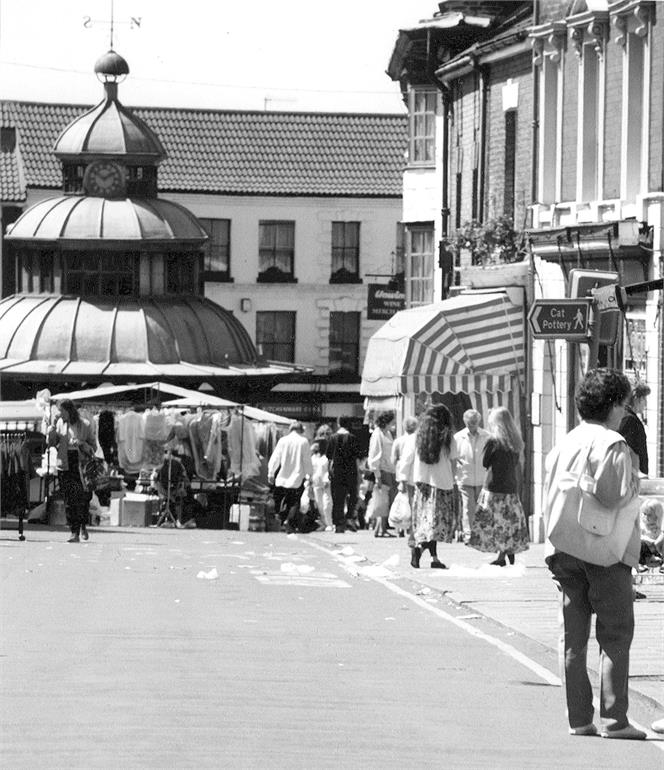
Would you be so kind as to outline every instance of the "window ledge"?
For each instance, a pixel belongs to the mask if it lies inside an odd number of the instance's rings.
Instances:
[[[280,276],[272,275],[266,276],[262,274],[258,274],[256,281],[258,283],[281,284],[279,283],[288,284],[294,284],[298,283],[298,279],[293,276],[283,275],[285,276]]]
[[[203,271],[202,276],[203,280],[207,282],[234,283],[235,279],[225,272],[219,271]]]
[[[405,170],[412,170],[421,169],[436,170],[436,165],[435,161],[420,162],[418,161],[406,162]]]
[[[338,278],[331,276],[329,282],[331,284],[362,284],[363,280],[359,277],[349,278]]]

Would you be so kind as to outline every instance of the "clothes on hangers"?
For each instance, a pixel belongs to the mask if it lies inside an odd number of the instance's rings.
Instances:
[[[144,424],[142,415],[133,410],[122,415],[118,419],[117,439],[118,443],[118,457],[119,465],[126,471],[130,473],[137,473],[143,465],[143,454],[145,442],[144,437]]]
[[[29,450],[27,446],[25,433],[11,434],[0,434],[0,510],[5,516],[27,508],[29,503],[28,483],[30,479],[34,474]]]
[[[260,469],[260,461],[256,445],[256,438],[253,426],[250,420],[237,413],[232,416],[228,432],[228,448],[230,459],[230,471],[237,475],[241,475],[244,480],[258,475]]]
[[[118,450],[116,438],[116,419],[114,413],[109,410],[102,410],[97,417],[97,434],[98,444],[102,450],[104,458],[107,463],[114,465],[118,463]]]

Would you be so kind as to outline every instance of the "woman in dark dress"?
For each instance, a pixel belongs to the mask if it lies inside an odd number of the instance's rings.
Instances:
[[[520,473],[520,458],[524,445],[517,427],[509,411],[504,406],[490,410],[487,427],[491,435],[486,444],[483,463],[488,472],[484,485],[479,497],[475,518],[468,545],[482,552],[498,552],[498,557],[490,564],[504,567],[508,558],[510,564],[514,564],[514,554],[529,549],[529,539],[525,515],[518,493],[518,485]]]
[[[59,403],[60,416],[55,424],[49,429],[48,440],[49,446],[57,446],[60,488],[63,494],[66,508],[67,522],[71,530],[72,536],[68,542],[79,542],[81,537],[86,541],[89,537],[87,529],[91,493],[84,487],[81,471],[88,460],[93,457],[96,450],[96,441],[95,432],[90,422],[81,416],[71,400],[65,399]]]

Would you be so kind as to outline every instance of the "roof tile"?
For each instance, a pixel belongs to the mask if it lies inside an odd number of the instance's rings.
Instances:
[[[407,119],[405,115],[370,114],[228,111],[170,108],[133,108],[134,112],[156,132],[169,155],[159,168],[159,189],[164,191],[233,194],[400,197],[402,193],[402,176],[407,137]],[[2,125],[13,122],[17,128],[27,185],[31,187],[61,188],[61,167],[53,152],[54,143],[61,131],[87,108],[80,105],[25,102],[0,102]],[[7,172],[3,163],[1,185]]]

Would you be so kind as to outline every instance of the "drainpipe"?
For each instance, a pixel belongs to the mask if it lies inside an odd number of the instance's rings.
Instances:
[[[537,201],[538,185],[538,160],[539,138],[539,70],[533,59],[532,68],[533,102],[532,135],[532,151],[531,174],[531,205]],[[533,26],[537,26],[539,22],[539,1],[535,0],[533,8]]]
[[[450,213],[449,204],[449,128],[451,113],[451,97],[450,88],[439,80],[435,74],[435,65],[431,48],[431,31],[427,29],[427,75],[429,80],[440,92],[442,97],[443,111],[442,165],[441,206],[441,234],[443,238],[449,235],[449,217]],[[440,295],[444,295],[444,286]]]
[[[537,525],[537,532],[530,532],[531,541],[540,543],[543,539],[541,508],[541,500],[535,500],[535,468],[534,441],[536,429],[532,420],[532,395],[534,391],[533,354],[533,338],[526,320],[525,337],[525,349],[526,391],[524,395],[525,417],[523,433],[529,449],[525,454],[525,466],[524,470],[525,480],[524,488],[529,498],[529,510],[533,512],[532,523]],[[531,71],[533,94],[531,169],[531,205],[537,201],[538,183],[539,119],[539,71],[533,60]],[[529,246],[528,294],[530,302],[534,302],[535,288],[534,259],[532,251],[532,242]],[[533,27],[539,23],[539,0],[533,2]],[[540,419],[540,431],[542,431]]]
[[[479,169],[478,192],[478,221],[484,222],[484,204],[486,172],[486,156],[487,132],[486,128],[487,124],[488,80],[486,69],[475,62],[475,67],[479,70],[481,95],[480,102],[480,148]]]

